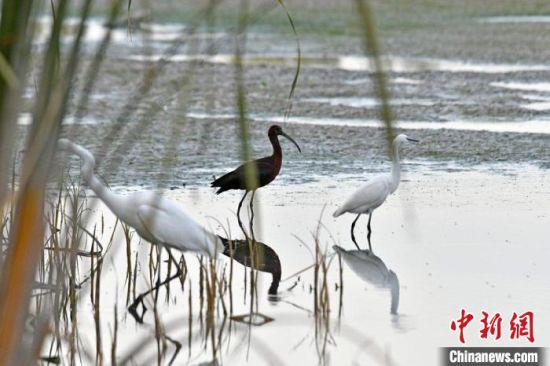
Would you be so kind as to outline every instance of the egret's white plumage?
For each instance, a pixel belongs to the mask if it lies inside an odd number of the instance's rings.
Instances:
[[[417,140],[411,138],[404,134],[400,134],[394,139],[392,144],[393,150],[393,162],[391,172],[378,175],[368,181],[351,195],[333,214],[334,218],[346,213],[353,213],[358,215],[352,224],[351,233],[352,239],[357,246],[353,232],[355,224],[361,214],[369,214],[369,239],[370,237],[370,221],[374,210],[384,203],[388,196],[396,191],[399,185],[400,179],[400,161],[399,154],[401,146],[408,141],[417,142]]]
[[[82,160],[81,171],[82,176],[86,182],[95,193],[121,221],[134,228],[141,237],[150,242],[183,251],[192,251],[206,255],[213,256],[223,251],[224,245],[220,237],[210,232],[193,220],[189,214],[181,207],[172,201],[153,191],[143,191],[124,196],[116,194],[107,188],[94,174],[95,160],[92,154],[85,148],[66,139],[60,139],[57,146],[62,150],[67,150],[79,156]]]
[[[346,212],[360,214],[369,213],[381,205],[392,191],[391,176],[387,174],[383,174],[373,178],[357,190],[345,201],[343,205],[334,212],[333,216],[337,217]]]
[[[346,250],[336,245],[332,247],[341,257],[344,261],[360,278],[376,287],[389,290],[391,295],[391,306],[390,310],[392,314],[397,314],[399,303],[400,290],[398,277],[393,271],[388,269],[385,263],[377,256],[368,250]]]

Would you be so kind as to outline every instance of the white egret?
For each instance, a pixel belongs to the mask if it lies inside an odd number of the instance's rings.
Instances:
[[[191,251],[206,255],[213,256],[224,251],[228,245],[228,241],[210,232],[193,220],[189,214],[181,207],[172,201],[153,191],[144,191],[126,195],[115,194],[102,183],[94,173],[95,161],[94,156],[85,148],[66,139],[60,139],[57,146],[62,150],[67,150],[79,156],[82,160],[81,173],[85,181],[94,192],[121,221],[134,228],[140,236],[151,243],[156,244],[183,251]]]
[[[360,249],[355,239],[354,232],[355,225],[357,221],[362,214],[369,214],[368,227],[368,236],[369,249],[372,251],[370,240],[371,232],[371,221],[373,211],[383,203],[389,195],[396,191],[400,182],[400,170],[401,172],[399,151],[403,144],[408,141],[413,142],[418,142],[418,140],[411,138],[404,134],[401,134],[394,138],[392,145],[393,149],[393,165],[390,173],[381,174],[374,177],[357,190],[347,199],[343,205],[334,212],[333,216],[337,217],[347,212],[358,214],[351,226],[351,234],[352,240],[359,250]]]
[[[390,290],[391,298],[391,306],[390,310],[392,314],[397,314],[399,303],[400,290],[399,281],[395,272],[389,270],[383,261],[369,250],[346,250],[336,245],[332,247],[341,257],[344,261],[360,278],[376,287]]]

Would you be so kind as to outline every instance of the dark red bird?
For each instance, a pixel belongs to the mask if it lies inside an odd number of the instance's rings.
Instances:
[[[246,191],[239,204],[237,215],[239,215],[242,203],[249,191],[254,191],[258,188],[266,185],[273,181],[279,173],[282,165],[282,152],[278,137],[280,135],[284,136],[294,143],[301,153],[301,149],[291,137],[284,133],[281,127],[277,125],[272,125],[268,131],[268,136],[273,148],[273,154],[267,157],[262,158],[247,162],[236,169],[222,176],[211,183],[211,187],[219,187],[217,194],[233,189],[244,190]],[[255,174],[256,178],[255,183],[246,181],[246,173],[250,168]]]

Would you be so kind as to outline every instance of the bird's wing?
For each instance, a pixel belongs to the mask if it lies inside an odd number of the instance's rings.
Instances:
[[[239,166],[239,167],[217,179],[211,183],[211,187],[222,187],[227,186],[228,189],[245,189],[246,174],[248,167],[254,167],[258,181],[258,183],[263,183],[271,174],[273,167],[268,161],[264,161],[265,158],[247,162]]]
[[[258,178],[258,183],[263,186],[269,183],[275,179],[276,175],[274,170],[275,168],[272,162],[268,158],[264,158],[256,161],[256,165]]]
[[[165,200],[161,200],[150,204],[143,204],[138,207],[138,216],[141,223],[147,234],[160,244],[184,251],[193,251],[212,256],[223,249],[223,245],[217,236],[209,232],[197,223],[178,206]]]
[[[380,175],[370,180],[352,194],[338,210],[334,214],[335,217],[347,212],[356,213],[364,213],[381,205],[390,193],[389,181],[385,175]]]
[[[259,183],[260,182],[267,177],[271,175],[273,170],[273,166],[267,158],[261,158],[263,159],[254,160],[242,165],[238,168],[243,180],[245,179],[246,169],[250,166],[255,166],[255,172],[258,178]]]

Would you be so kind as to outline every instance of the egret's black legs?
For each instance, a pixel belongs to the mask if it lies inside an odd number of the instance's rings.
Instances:
[[[244,231],[245,233],[244,227],[241,221],[240,216],[240,211],[242,207],[243,202],[245,199],[248,193],[248,191],[246,191],[241,200],[239,203],[238,208],[237,214],[238,222],[240,227],[244,234]]]
[[[361,214],[358,214],[354,221],[353,222],[351,226],[351,236],[352,240],[358,249],[359,250],[361,249],[356,241],[354,233],[354,229],[357,221],[359,218]]]
[[[149,294],[155,291],[158,291],[160,287],[167,284],[177,278],[181,276],[182,272],[178,267],[177,273],[167,278],[163,281],[158,283],[152,288],[139,295],[128,308],[128,310],[130,313],[138,323],[143,323],[144,316],[147,310],[144,303],[144,297]],[[138,308],[141,303],[142,307],[141,314],[138,314]]]
[[[371,236],[372,230],[371,232],[371,227],[372,211],[369,215],[368,226],[367,224],[368,232],[367,236],[369,247],[369,249],[372,253],[371,240]]]
[[[157,301],[158,291],[162,286],[166,285],[175,279],[181,277],[183,272],[179,265],[179,264],[168,249],[168,253],[170,257],[170,260],[172,260],[176,266],[177,270],[175,274],[171,276],[166,278],[164,281],[160,282],[160,272],[155,286],[136,297],[132,304],[128,308],[129,313],[131,314],[138,323],[142,324],[143,322],[146,311],[148,310],[144,303],[144,297],[155,291],[155,302]],[[141,305],[141,311],[138,311],[138,306]]]

